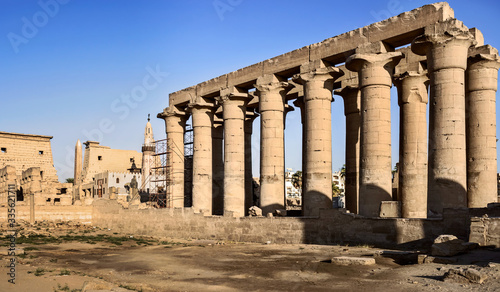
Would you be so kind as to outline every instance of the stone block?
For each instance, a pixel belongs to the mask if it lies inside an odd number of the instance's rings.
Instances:
[[[355,257],[342,256],[338,257],[334,257],[331,259],[331,263],[334,264],[345,266],[356,265],[373,265],[376,263],[374,258],[362,257]]]
[[[380,207],[380,215],[378,215],[382,218],[400,218],[401,216],[401,202],[397,201],[382,201]]]
[[[431,248],[431,256],[443,256],[447,257],[456,255],[464,252],[468,250],[468,247],[463,240],[459,239],[453,235],[441,235],[436,238]]]
[[[262,211],[259,207],[255,206],[253,206],[249,208],[249,216],[251,217],[262,216]]]

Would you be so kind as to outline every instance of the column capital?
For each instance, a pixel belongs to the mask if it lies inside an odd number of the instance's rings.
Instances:
[[[250,111],[247,110],[247,111],[245,115],[245,121],[249,121],[253,122],[258,116],[259,118],[259,114],[252,110]]]
[[[312,65],[312,62],[304,64],[300,67],[300,73],[293,76],[293,81],[299,84],[303,85],[308,82],[313,81],[321,82],[332,81],[332,82],[336,79],[344,75],[343,71],[333,66],[320,67]]]
[[[393,80],[395,85],[398,89],[398,105],[400,106],[405,103],[419,102],[427,104],[428,102],[428,94],[429,78],[426,70],[421,72],[413,71],[407,71],[401,74],[396,75]]]
[[[500,67],[500,58],[496,49],[488,45],[469,49],[468,67],[466,71],[467,79],[468,80],[466,88],[468,92],[483,90],[497,90],[498,71]]]
[[[227,87],[229,88],[224,88],[220,90],[220,96],[219,96],[215,98],[219,103],[223,105],[229,101],[237,100],[240,101],[244,101],[244,103],[248,102],[248,101],[250,97],[248,93],[235,87]]]
[[[257,93],[259,96],[264,92],[274,92],[282,94],[282,93],[286,93],[296,86],[288,82],[279,80],[274,74],[268,74],[257,78],[257,83],[253,86],[257,89]]]
[[[157,114],[157,118],[164,119],[168,118],[166,117],[171,117],[175,116],[176,117],[183,118],[187,119],[188,118],[186,113],[185,112],[178,109],[174,106],[169,106],[163,110],[163,112]]]
[[[187,106],[187,110],[190,111],[191,111],[194,109],[215,109],[215,100],[211,100],[201,97],[196,97],[195,99],[190,102]]]
[[[359,113],[360,113],[360,105],[361,107],[360,101],[361,93],[358,86],[346,86],[344,88],[338,89],[334,91],[334,94],[342,97],[344,101],[344,115],[346,116],[350,114]]]
[[[293,100],[293,104],[297,107],[301,108],[301,110],[304,106],[305,105],[304,98],[303,96],[299,96],[294,102]]]
[[[351,55],[346,61],[346,67],[347,69],[358,73],[366,69],[377,67],[383,67],[389,69],[391,69],[396,66],[403,57],[404,59],[404,54],[400,52],[390,52],[386,53],[379,53],[375,54],[365,53],[359,53]]]
[[[468,57],[468,63],[469,67],[472,66],[476,68],[486,68],[495,69],[493,68],[499,69],[500,60],[498,50],[489,45],[485,45],[485,46],[469,48]]]
[[[418,55],[426,55],[430,48],[437,46],[442,46],[452,43],[454,46],[461,45],[469,47],[477,43],[467,27],[464,26],[462,22],[455,19],[451,19],[449,20],[431,25],[425,28],[424,34],[416,38],[411,45],[411,50]]]
[[[391,76],[394,68],[404,56],[404,54],[400,52],[387,52],[389,53],[368,54],[362,53],[351,55],[346,62],[346,68],[349,70],[354,71],[359,73],[359,87],[362,88],[369,85],[381,85],[392,86]]]

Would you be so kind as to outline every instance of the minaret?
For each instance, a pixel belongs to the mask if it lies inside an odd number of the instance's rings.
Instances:
[[[82,161],[82,146],[80,140],[78,140],[75,147],[75,154],[74,173],[74,183],[73,183],[75,186],[81,184]]]
[[[144,143],[142,149],[143,156],[142,157],[142,183],[140,189],[153,192],[151,181],[152,180],[151,173],[152,167],[154,167],[155,140],[154,140],[152,127],[150,121],[150,116],[148,113],[148,121],[145,128]]]

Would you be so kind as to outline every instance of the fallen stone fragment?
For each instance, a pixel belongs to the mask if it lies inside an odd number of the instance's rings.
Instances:
[[[278,217],[286,217],[287,215],[287,211],[284,209],[277,209],[274,214]]]
[[[464,269],[459,268],[457,269],[451,269],[444,274],[443,281],[446,282],[452,282],[464,284],[471,283],[477,284],[481,284],[488,279],[488,275],[482,272],[472,268],[468,268]]]
[[[457,259],[455,258],[443,257],[438,257],[422,254],[420,255],[418,255],[418,263],[421,264],[435,263],[442,264],[453,264],[457,262]]]
[[[356,265],[373,265],[376,263],[374,258],[358,257],[353,257],[342,256],[338,257],[333,257],[331,261],[332,264],[343,265],[343,266]]]
[[[464,252],[469,249],[469,245],[466,245],[464,241],[459,239],[453,235],[441,235],[436,238],[431,248],[431,256],[443,256],[447,257],[456,255]]]
[[[259,207],[255,206],[253,206],[249,208],[249,216],[251,217],[262,216],[262,211]]]

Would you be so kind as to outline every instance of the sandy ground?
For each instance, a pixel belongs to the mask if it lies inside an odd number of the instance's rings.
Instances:
[[[451,264],[416,264],[416,254],[395,252],[368,247],[299,245],[251,244],[195,240],[138,238],[128,234],[116,234],[113,230],[56,228],[46,231],[52,236],[74,236],[70,242],[69,237],[49,240],[43,236],[29,243],[18,243],[22,256],[17,259],[15,284],[9,284],[7,246],[1,246],[0,291],[178,291],[424,291],[500,291],[500,251],[496,249],[479,249],[457,257],[458,262]],[[483,284],[448,282],[442,280],[445,272],[454,267],[474,267],[490,276]],[[368,266],[339,266],[331,263],[330,259],[335,256],[375,257],[376,264]],[[4,237],[7,233],[3,231],[1,244],[8,243]]]

